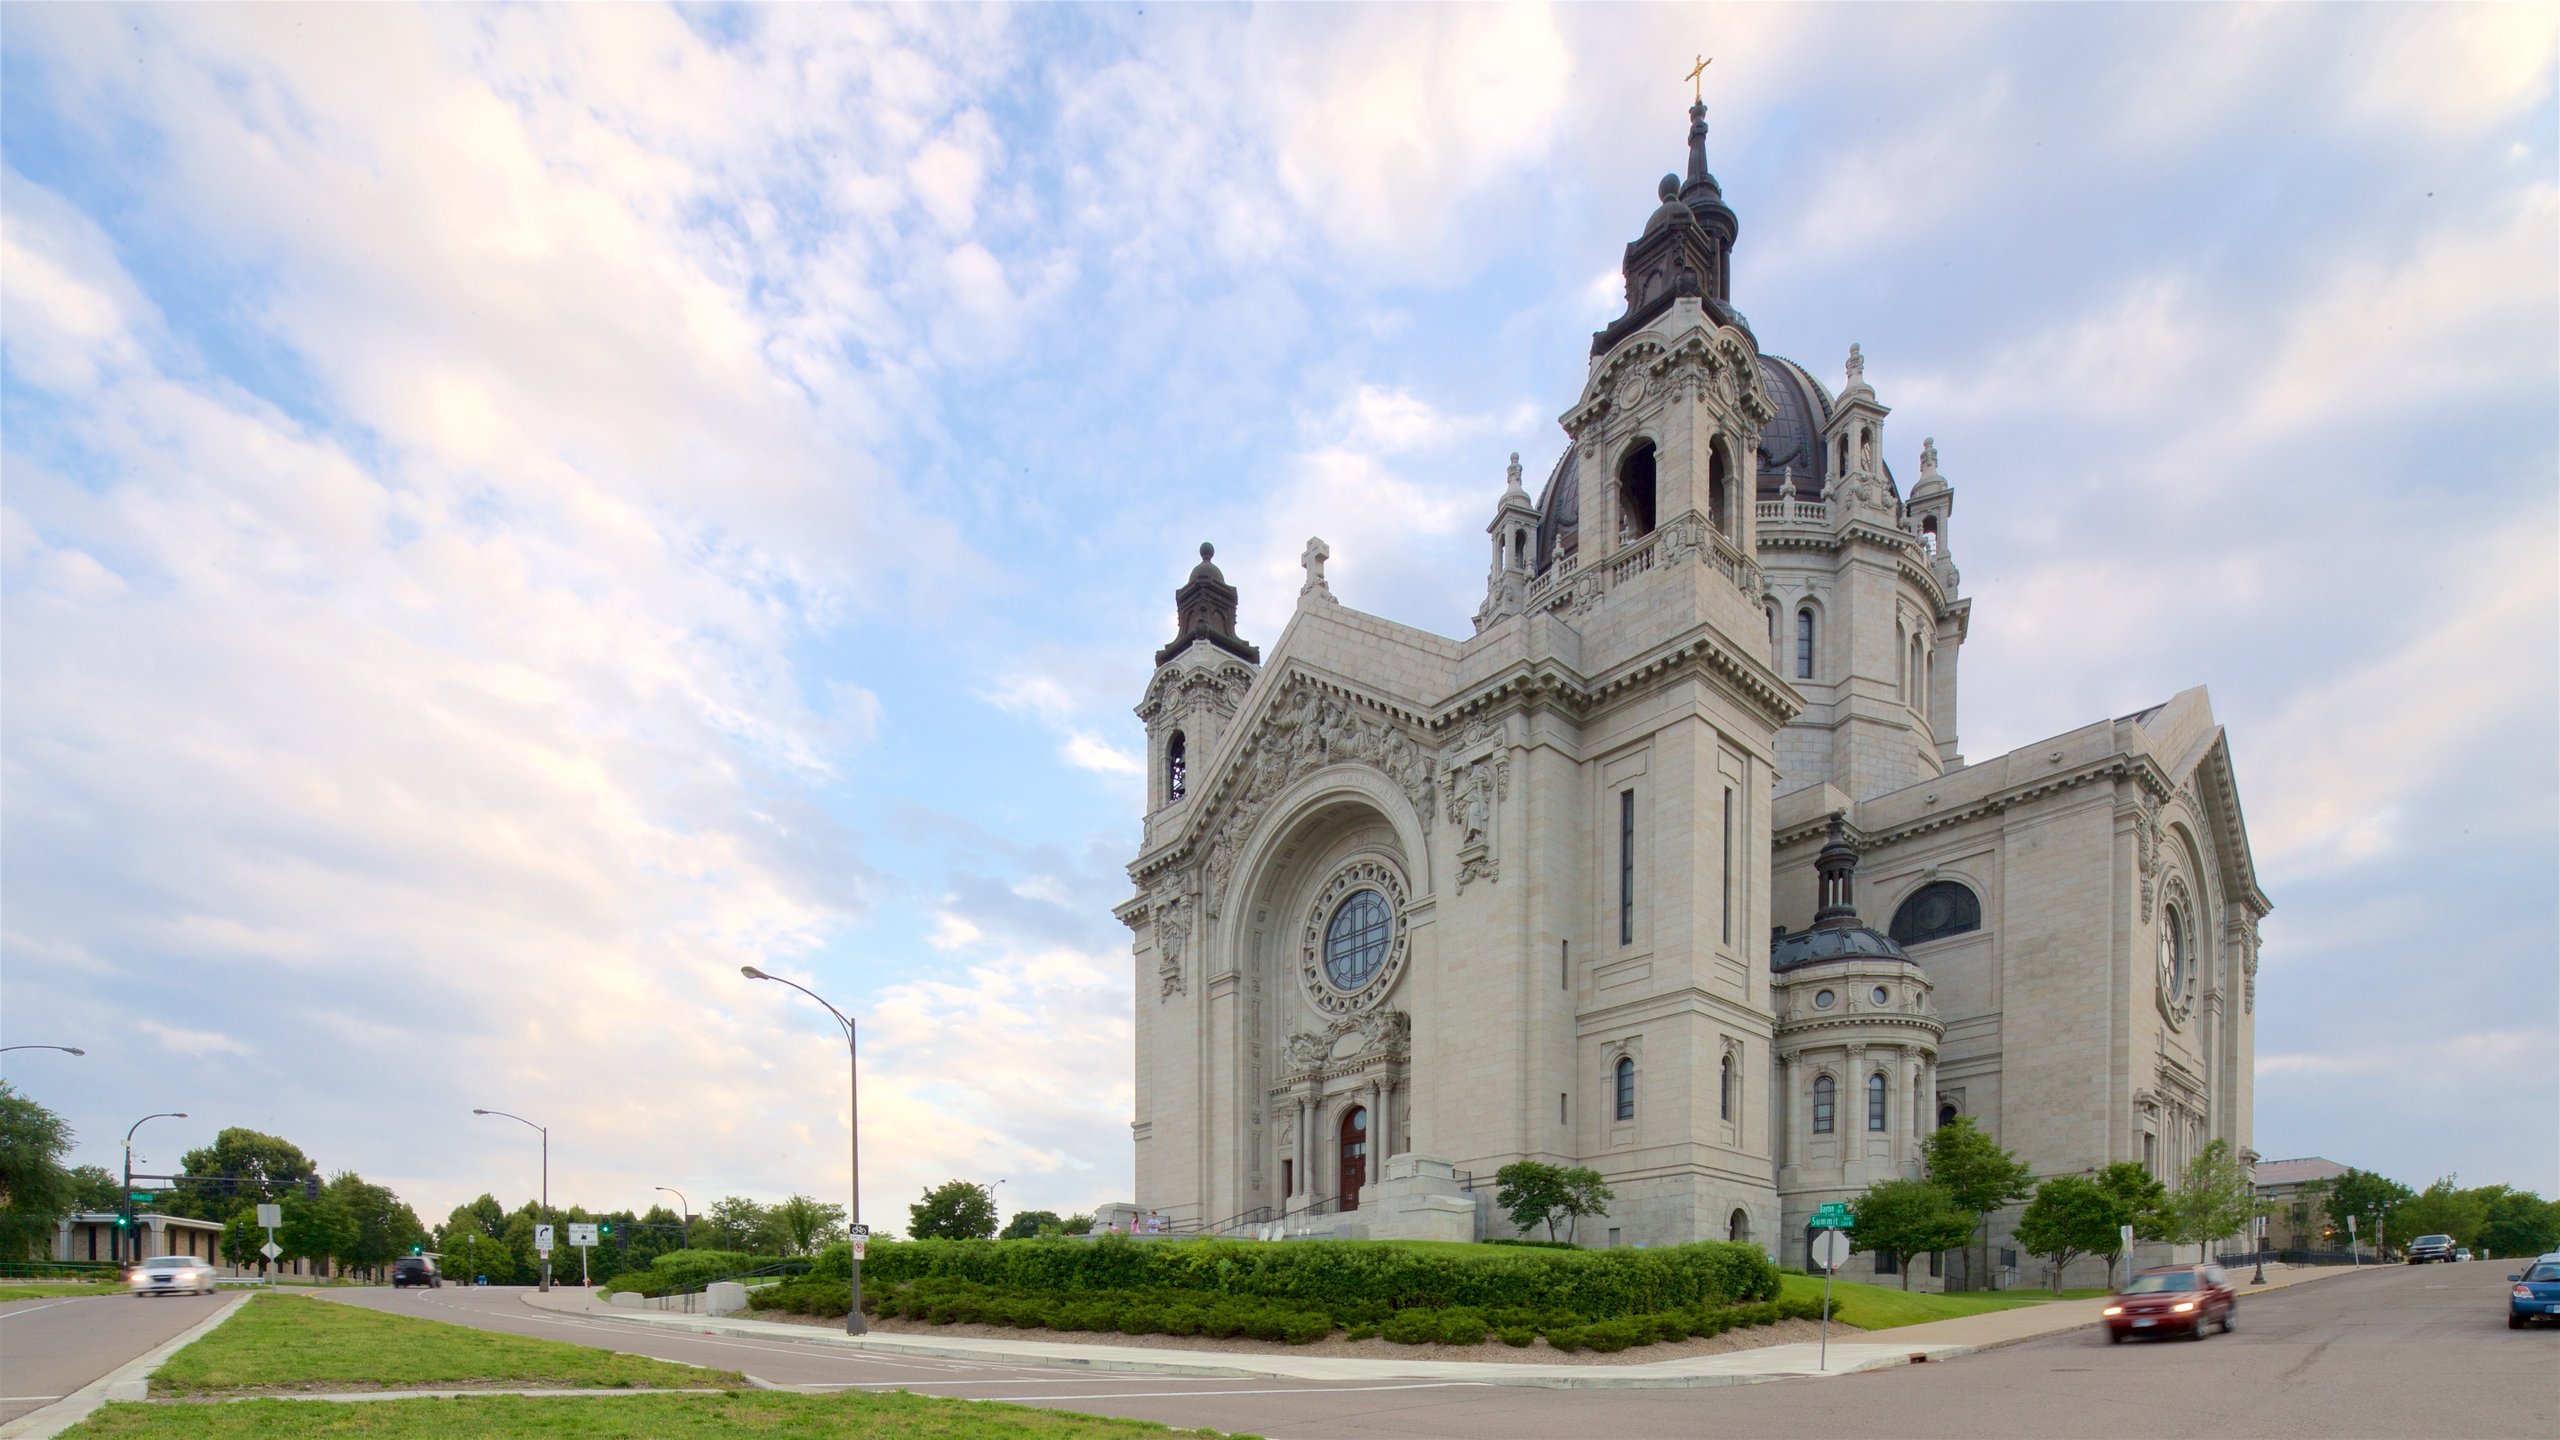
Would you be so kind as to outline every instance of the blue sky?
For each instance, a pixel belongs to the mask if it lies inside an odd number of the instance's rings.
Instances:
[[[867,1218],[894,1226],[925,1183],[1005,1179],[1005,1205],[1081,1209],[1129,1193],[1129,960],[1115,920],[1139,805],[1135,703],[1197,542],[1214,539],[1256,640],[1275,636],[1313,533],[1346,603],[1455,635],[1481,595],[1481,535],[1511,450],[1542,474],[1658,175],[1681,164],[1689,55],[1711,52],[1712,163],[1742,221],[1733,292],[1764,345],[1830,377],[1860,342],[1902,472],[1933,435],[1959,496],[1952,542],[1974,604],[1960,742],[1977,759],[2207,683],[2232,745],[2265,888],[2257,1144],[2267,1154],[2560,1189],[2560,224],[2552,12],[2525,7],[543,9],[13,7],[0,47],[0,576],[5,582],[0,998],[7,1042],[84,1044],[90,1056],[11,1055],[9,1078],[67,1114],[96,1162],[146,1112],[146,1170],[231,1123],[271,1129],[440,1213],[483,1188],[532,1193],[532,1149],[484,1105],[552,1125],[555,1197],[645,1206],[653,1185],[774,1197],[841,1184],[842,1056],[823,1015],[739,964],[798,976],[863,1016]]]

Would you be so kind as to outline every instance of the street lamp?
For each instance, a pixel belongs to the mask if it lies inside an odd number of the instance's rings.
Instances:
[[[764,972],[752,965],[741,966],[742,975],[752,980],[767,980],[786,985],[818,1002],[841,1026],[848,1044],[850,1225],[860,1227],[858,1108],[858,1041],[855,1021],[822,997],[795,982]],[[845,1328],[848,1335],[862,1335],[868,1331],[861,1310],[861,1262],[854,1247],[849,1245],[851,1300]]]
[[[1000,1220],[1000,1211],[995,1193],[996,1188],[1007,1182],[1003,1177],[990,1184],[980,1186],[990,1202],[991,1217]]]
[[[120,1204],[124,1224],[119,1228],[123,1235],[130,1236],[135,1252],[133,1258],[139,1259],[139,1237],[131,1235],[133,1222],[132,1199],[132,1158],[133,1136],[142,1124],[153,1118],[191,1118],[184,1112],[159,1112],[136,1121],[128,1130],[124,1143],[124,1187]],[[119,1261],[125,1258],[121,1253],[125,1240],[119,1239],[116,1245],[111,1247]]]
[[[2252,1285],[2265,1285],[2264,1262],[2265,1243],[2268,1226],[2268,1217],[2262,1214],[2255,1217],[2256,1239],[2256,1267]]]
[[[82,1048],[42,1044],[20,1044],[18,1045],[0,1046],[0,1053],[22,1050],[55,1050],[75,1056],[84,1056],[86,1052]]]
[[[683,1241],[685,1248],[690,1248],[690,1238],[689,1234],[690,1218],[689,1203],[681,1191],[669,1186],[660,1185],[653,1188],[675,1195],[679,1199],[683,1220]]]
[[[547,1127],[510,1113],[475,1107],[474,1115],[509,1118],[537,1130],[542,1138],[542,1193],[541,1208],[546,1222],[549,1218],[547,1172]],[[547,1248],[542,1255],[541,1291],[548,1292],[551,1288],[551,1262]]]

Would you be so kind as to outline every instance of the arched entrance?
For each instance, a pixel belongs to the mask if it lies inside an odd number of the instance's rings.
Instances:
[[[1735,1242],[1747,1242],[1751,1238],[1749,1220],[1746,1212],[1739,1207],[1731,1212],[1728,1225],[1728,1240]]]
[[[1354,1107],[1344,1115],[1340,1129],[1340,1208],[1344,1211],[1356,1210],[1366,1178],[1366,1164],[1368,1117],[1365,1107]]]

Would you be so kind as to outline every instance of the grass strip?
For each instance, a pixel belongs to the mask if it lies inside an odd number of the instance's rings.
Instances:
[[[367,1440],[441,1440],[458,1434],[494,1440],[854,1440],[1121,1440],[1218,1432],[1174,1430],[1156,1423],[912,1394],[738,1392],[718,1395],[600,1397],[585,1399],[496,1396],[345,1403],[259,1399],[212,1405],[116,1404],[105,1406],[68,1434],[69,1440],[253,1440],[355,1437]]]
[[[115,1282],[36,1282],[0,1285],[0,1303],[49,1298],[69,1298],[119,1294],[123,1287]]]
[[[737,1372],[704,1369],[550,1340],[531,1338],[390,1314],[304,1296],[259,1295],[225,1323],[172,1357],[152,1379],[154,1395],[194,1397],[283,1390],[307,1391],[442,1388],[481,1384],[549,1388],[671,1388],[744,1385]]]
[[[1834,1281],[1832,1288],[1835,1320],[1865,1330],[1881,1330],[2039,1304],[2054,1298],[2049,1292],[1994,1292],[1930,1293],[1852,1282]],[[1782,1294],[1787,1298],[1821,1299],[1825,1282],[1818,1277],[1781,1274]]]

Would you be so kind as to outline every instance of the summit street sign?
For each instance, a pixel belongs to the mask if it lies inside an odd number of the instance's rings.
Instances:
[[[1811,1228],[1830,1230],[1848,1230],[1854,1228],[1854,1221],[1845,1203],[1833,1202],[1820,1206],[1809,1221]]]

